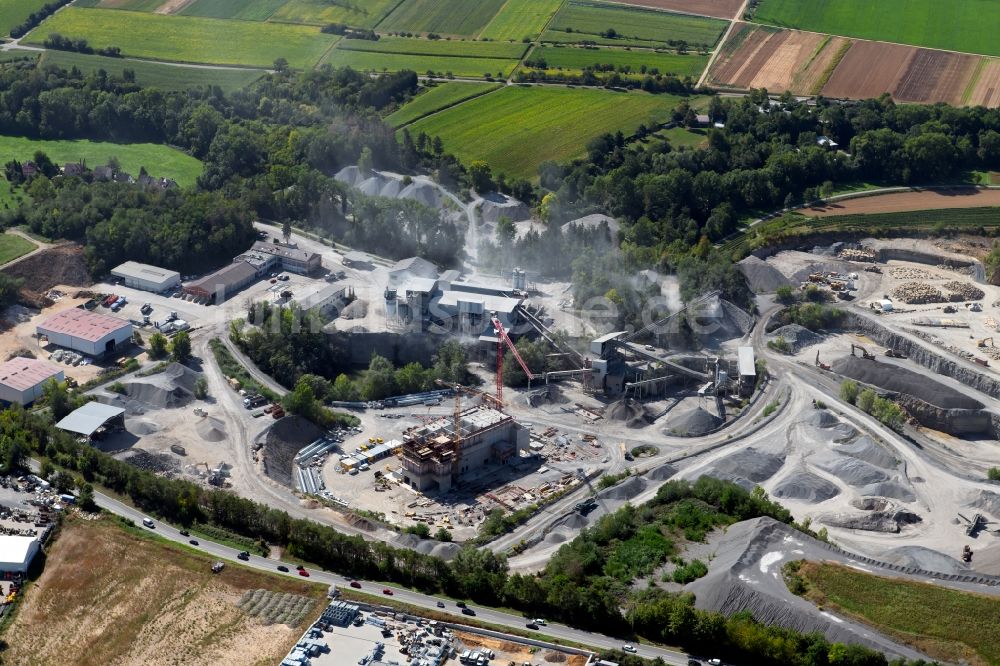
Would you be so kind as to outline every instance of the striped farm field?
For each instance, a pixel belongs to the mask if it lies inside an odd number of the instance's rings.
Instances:
[[[332,23],[343,23],[356,27],[373,28],[394,8],[399,4],[399,0],[364,0],[360,2],[332,2],[328,0],[288,0],[270,18],[274,21],[302,23],[321,25]]]
[[[952,0],[944,4],[938,0],[788,0],[761,0],[753,20],[763,23],[845,36],[986,55],[1000,55],[1000,9],[996,0]]]
[[[380,32],[403,31],[421,33],[435,33],[448,35],[471,36],[478,35],[501,9],[505,0],[415,0],[403,0],[377,27]]]
[[[549,27],[553,31],[573,34],[575,40],[588,39],[614,29],[617,39],[622,41],[637,40],[641,42],[667,43],[671,41],[684,41],[691,45],[715,46],[728,24],[722,20],[685,15],[644,8],[608,4],[586,0],[569,0],[556,15]]]
[[[685,55],[647,50],[626,50],[606,48],[589,48],[542,46],[531,51],[529,61],[544,60],[548,69],[580,70],[597,65],[611,65],[617,67],[627,67],[638,73],[643,66],[647,71],[656,70],[650,73],[672,74],[679,76],[698,76],[707,64],[708,56],[692,55]]]
[[[337,50],[345,50],[420,55],[483,58],[520,59],[528,48],[528,44],[503,42],[448,40],[436,40],[384,37],[376,41],[357,39],[344,39],[337,46]]]
[[[152,176],[172,178],[183,186],[192,186],[202,171],[202,164],[199,160],[176,149],[163,145],[147,143],[135,144],[121,144],[83,140],[36,140],[22,137],[0,136],[0,152],[10,159],[29,160],[37,150],[44,151],[55,163],[84,160],[91,167],[107,163],[110,157],[116,157],[124,170],[136,177],[144,165]]]
[[[230,18],[246,20],[265,20],[272,16],[285,2],[285,0],[197,0],[185,6],[177,13],[186,16],[195,16],[217,18]]]
[[[520,40],[526,38],[533,39],[538,36],[544,27],[563,3],[563,0],[508,0],[500,12],[495,16],[481,33],[480,37],[495,40]]]
[[[413,135],[422,132],[442,138],[445,149],[466,162],[479,159],[486,160],[496,172],[512,177],[534,178],[541,163],[545,161],[566,161],[583,155],[590,140],[604,133],[621,131],[627,135],[633,133],[639,124],[667,121],[680,98],[668,95],[651,95],[639,92],[628,93],[586,88],[539,87],[509,86],[495,92],[479,97],[419,120],[408,127]]]
[[[387,53],[334,48],[323,58],[322,62],[337,67],[351,67],[357,70],[370,71],[391,71],[412,70],[420,74],[431,72],[443,74],[449,72],[455,76],[480,78],[486,75],[504,77],[509,75],[519,62],[515,59],[505,59],[437,56]]]
[[[117,9],[131,11],[150,12],[154,11],[164,4],[164,0],[75,0],[74,6],[79,7],[93,7],[109,9]]]
[[[217,86],[225,92],[230,92],[244,88],[265,74],[263,69],[222,68],[212,69],[182,67],[160,62],[108,57],[60,51],[49,50],[43,52],[39,61],[42,66],[51,64],[66,69],[74,67],[85,73],[93,72],[101,69],[116,76],[121,76],[125,69],[131,70],[139,84],[164,90],[185,90],[209,86]]]
[[[428,89],[384,119],[393,128],[398,128],[430,114],[500,88],[501,83],[481,82],[448,82]]]
[[[278,57],[284,57],[292,67],[305,68],[314,65],[338,38],[322,34],[317,27],[246,21],[235,21],[185,16],[153,14],[102,9],[82,9],[70,6],[53,15],[25,37],[27,43],[41,44],[49,34],[56,33],[75,39],[82,38],[95,48],[118,46],[124,55],[174,61],[270,67]]]

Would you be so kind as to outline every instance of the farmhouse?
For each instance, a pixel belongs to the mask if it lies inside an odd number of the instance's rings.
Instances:
[[[157,293],[166,291],[180,285],[180,276],[178,272],[132,261],[128,261],[112,269],[111,274],[115,277],[123,279],[125,286]]]
[[[55,427],[90,439],[98,437],[108,431],[124,429],[124,409],[107,405],[97,402],[88,402],[83,406],[73,411],[58,422]]]
[[[44,385],[49,379],[55,379],[58,383],[64,380],[64,374],[61,369],[44,361],[23,357],[16,357],[0,364],[0,403],[9,404],[29,405],[42,394]]]
[[[346,301],[346,289],[344,286],[332,285],[326,285],[318,291],[302,298],[296,301],[298,306],[303,312],[314,312],[322,316],[327,316],[343,307]]]
[[[15,535],[1,535],[0,540],[0,575],[26,574],[34,558],[39,553],[39,542],[36,537]]]
[[[50,344],[82,353],[88,356],[99,358],[111,353],[131,340],[133,331],[131,323],[122,319],[77,308],[61,311],[49,317],[35,328],[38,338],[46,337]]]

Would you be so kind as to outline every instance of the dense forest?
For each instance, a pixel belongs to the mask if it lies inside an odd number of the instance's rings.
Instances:
[[[346,575],[391,581],[423,591],[516,608],[531,617],[539,615],[626,638],[640,635],[750,663],[820,666],[886,665],[885,657],[866,648],[832,645],[820,635],[805,635],[760,624],[743,614],[730,618],[693,608],[693,598],[656,589],[630,590],[625,581],[648,570],[669,555],[668,538],[697,539],[709,527],[764,515],[790,523],[788,512],[759,493],[752,495],[735,484],[704,478],[695,483],[672,482],[665,485],[650,504],[635,508],[627,507],[605,518],[561,550],[538,576],[509,575],[506,559],[487,550],[466,546],[452,562],[355,536],[347,536],[328,527],[240,497],[183,480],[159,477],[81,443],[36,415],[15,407],[0,413],[0,471],[9,472],[22,466],[27,455],[42,456],[44,469],[54,466],[70,471],[83,499],[92,497],[95,484],[125,495],[140,509],[184,525],[198,524],[288,548],[288,554]]]

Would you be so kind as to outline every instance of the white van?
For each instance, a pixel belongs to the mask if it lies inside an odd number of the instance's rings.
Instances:
[[[153,520],[149,518],[143,518],[142,523],[145,527],[152,529],[155,527]]]

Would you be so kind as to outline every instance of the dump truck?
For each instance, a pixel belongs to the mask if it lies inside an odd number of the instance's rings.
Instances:
[[[967,563],[971,562],[972,557],[973,555],[973,551],[969,545],[965,545],[962,552],[962,561]]]

